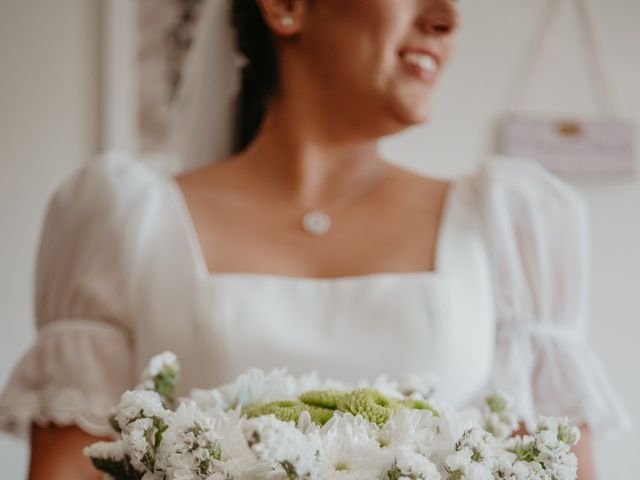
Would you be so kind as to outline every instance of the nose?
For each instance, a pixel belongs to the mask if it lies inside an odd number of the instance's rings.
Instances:
[[[459,13],[454,0],[424,0],[418,17],[418,21],[420,29],[427,34],[431,35],[442,36],[451,35],[457,28],[459,24]]]

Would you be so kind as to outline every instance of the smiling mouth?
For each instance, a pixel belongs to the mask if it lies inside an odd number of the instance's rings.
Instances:
[[[427,82],[433,81],[439,69],[437,60],[433,56],[426,52],[410,51],[405,51],[400,54],[400,58],[407,69],[416,76]]]

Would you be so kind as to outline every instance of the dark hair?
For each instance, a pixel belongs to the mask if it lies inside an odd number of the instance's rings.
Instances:
[[[234,153],[243,150],[255,136],[263,120],[266,110],[268,101],[277,93],[279,85],[277,54],[272,34],[264,19],[256,0],[231,0],[231,23],[236,31],[236,45],[238,49],[248,60],[247,64],[243,67],[241,77],[241,87],[237,102],[234,141]]]

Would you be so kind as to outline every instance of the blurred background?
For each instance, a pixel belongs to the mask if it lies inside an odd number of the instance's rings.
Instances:
[[[0,385],[4,385],[12,369],[35,337],[32,302],[34,259],[45,208],[50,195],[66,176],[104,149],[114,147],[138,150],[144,161],[152,161],[166,133],[166,106],[177,81],[201,0],[0,0],[0,353]],[[429,175],[452,176],[472,171],[495,151],[496,122],[507,106],[507,94],[537,30],[544,2],[534,0],[460,0],[464,25],[458,35],[458,50],[437,92],[432,122],[383,141],[384,154],[398,164]],[[566,177],[588,197],[592,222],[592,288],[589,338],[639,427],[640,415],[632,408],[640,403],[639,356],[640,327],[638,291],[640,284],[640,182],[637,173],[594,178]],[[553,26],[551,41],[525,105],[528,112],[592,115],[595,111],[575,14],[568,9]],[[592,0],[597,28],[602,37],[604,55],[620,100],[622,115],[640,125],[640,66],[638,62],[640,3],[635,0]],[[637,468],[638,435],[629,433],[610,441],[597,441],[595,452],[600,478],[628,478]],[[28,450],[25,443],[0,434],[0,463],[4,479],[25,478]]]

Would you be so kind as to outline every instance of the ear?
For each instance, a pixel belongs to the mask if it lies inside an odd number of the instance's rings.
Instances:
[[[292,36],[300,33],[302,26],[304,16],[307,6],[307,0],[256,0],[258,5],[267,24],[274,34],[280,36]]]

